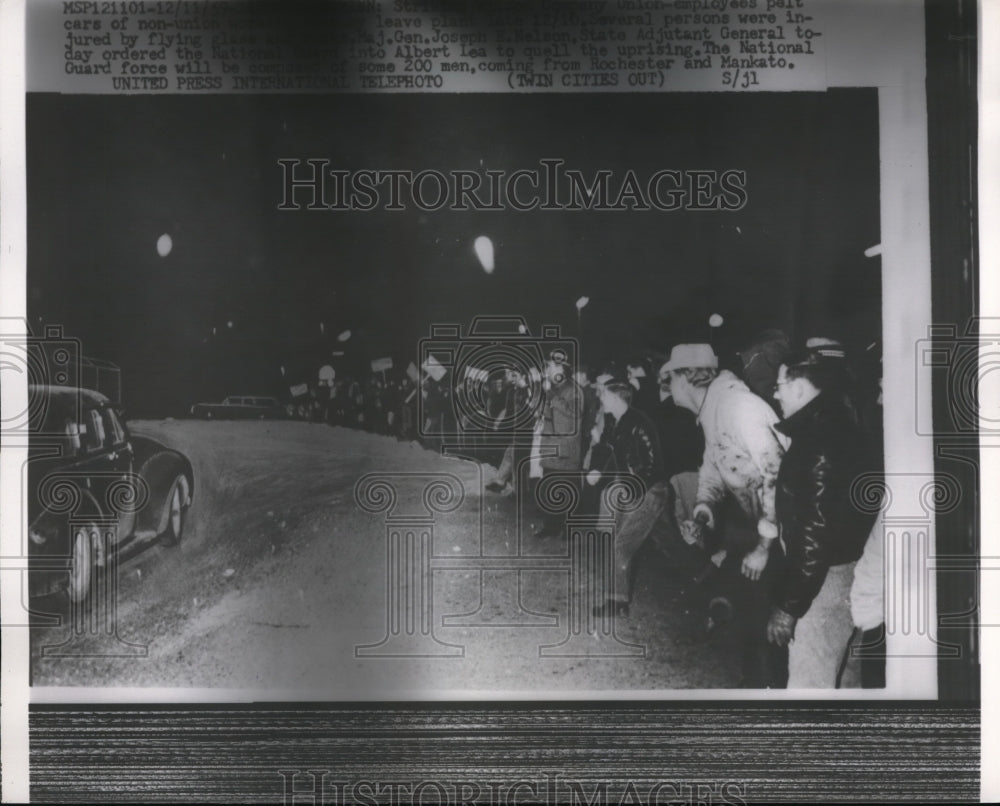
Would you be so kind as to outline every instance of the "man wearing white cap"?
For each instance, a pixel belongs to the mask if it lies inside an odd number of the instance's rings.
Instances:
[[[727,550],[726,556],[716,555],[721,567],[743,583],[737,583],[738,615],[744,631],[743,685],[747,687],[783,687],[787,679],[787,656],[781,647],[768,646],[766,629],[771,603],[771,587],[781,558],[775,509],[776,478],[788,440],[774,428],[780,421],[772,408],[729,370],[718,371],[718,360],[709,344],[676,344],[664,369],[669,372],[670,390],[676,404],[694,413],[705,434],[705,449],[699,474],[694,519],[680,525],[687,542],[704,542],[704,530],[725,536],[722,548]]]
[[[670,361],[661,366],[658,373],[658,394],[650,414],[658,433],[664,465],[664,473],[674,491],[676,523],[680,523],[691,518],[698,485],[698,472],[704,452],[704,436],[692,412],[676,404],[670,391]]]

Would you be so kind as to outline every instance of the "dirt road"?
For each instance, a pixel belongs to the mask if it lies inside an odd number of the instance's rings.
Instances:
[[[683,575],[651,550],[641,556],[631,617],[611,625],[593,622],[575,581],[585,555],[573,555],[568,538],[534,539],[534,512],[515,498],[500,499],[482,491],[491,469],[471,461],[438,456],[414,444],[366,433],[300,422],[210,422],[182,420],[131,423],[134,432],[152,436],[190,456],[195,472],[194,502],[180,547],[154,545],[121,563],[114,623],[118,636],[77,634],[68,626],[37,628],[32,633],[33,685],[250,689],[326,699],[392,699],[429,696],[594,692],[735,686],[740,674],[731,637],[703,637],[704,604]],[[373,485],[356,500],[356,483],[368,474]]]

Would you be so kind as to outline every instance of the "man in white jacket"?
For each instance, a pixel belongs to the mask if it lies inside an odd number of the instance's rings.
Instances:
[[[687,541],[705,543],[704,531],[721,536],[725,557],[716,555],[737,596],[737,616],[744,638],[743,685],[747,687],[783,687],[787,678],[787,655],[767,643],[766,626],[770,610],[772,581],[777,576],[781,558],[775,510],[775,484],[788,439],[774,429],[779,420],[773,409],[731,372],[718,370],[718,360],[709,344],[684,344],[675,346],[665,367],[670,372],[670,390],[676,404],[694,412],[704,432],[705,450],[699,476],[695,521],[680,525]]]

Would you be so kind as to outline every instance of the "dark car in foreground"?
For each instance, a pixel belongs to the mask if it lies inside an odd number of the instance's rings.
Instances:
[[[278,400],[272,397],[241,395],[227,397],[220,403],[198,403],[192,406],[190,412],[193,416],[208,419],[266,419],[281,418],[286,416],[285,407],[280,404]]]
[[[101,393],[73,387],[28,386],[32,410],[27,474],[28,508],[29,587],[32,596],[48,595],[64,589],[72,602],[86,602],[98,574],[116,566],[117,557],[125,547],[156,540],[170,547],[181,541],[188,510],[192,503],[194,479],[191,463],[184,455],[154,440],[130,434],[120,411]]]

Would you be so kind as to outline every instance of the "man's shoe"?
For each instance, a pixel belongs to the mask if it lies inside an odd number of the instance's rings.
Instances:
[[[593,613],[594,617],[603,618],[612,617],[616,618],[621,617],[626,618],[629,616],[630,608],[629,603],[618,600],[607,600],[604,605],[594,606]]]
[[[485,485],[486,490],[492,493],[500,493],[504,490],[506,485],[499,484],[496,480]]]

